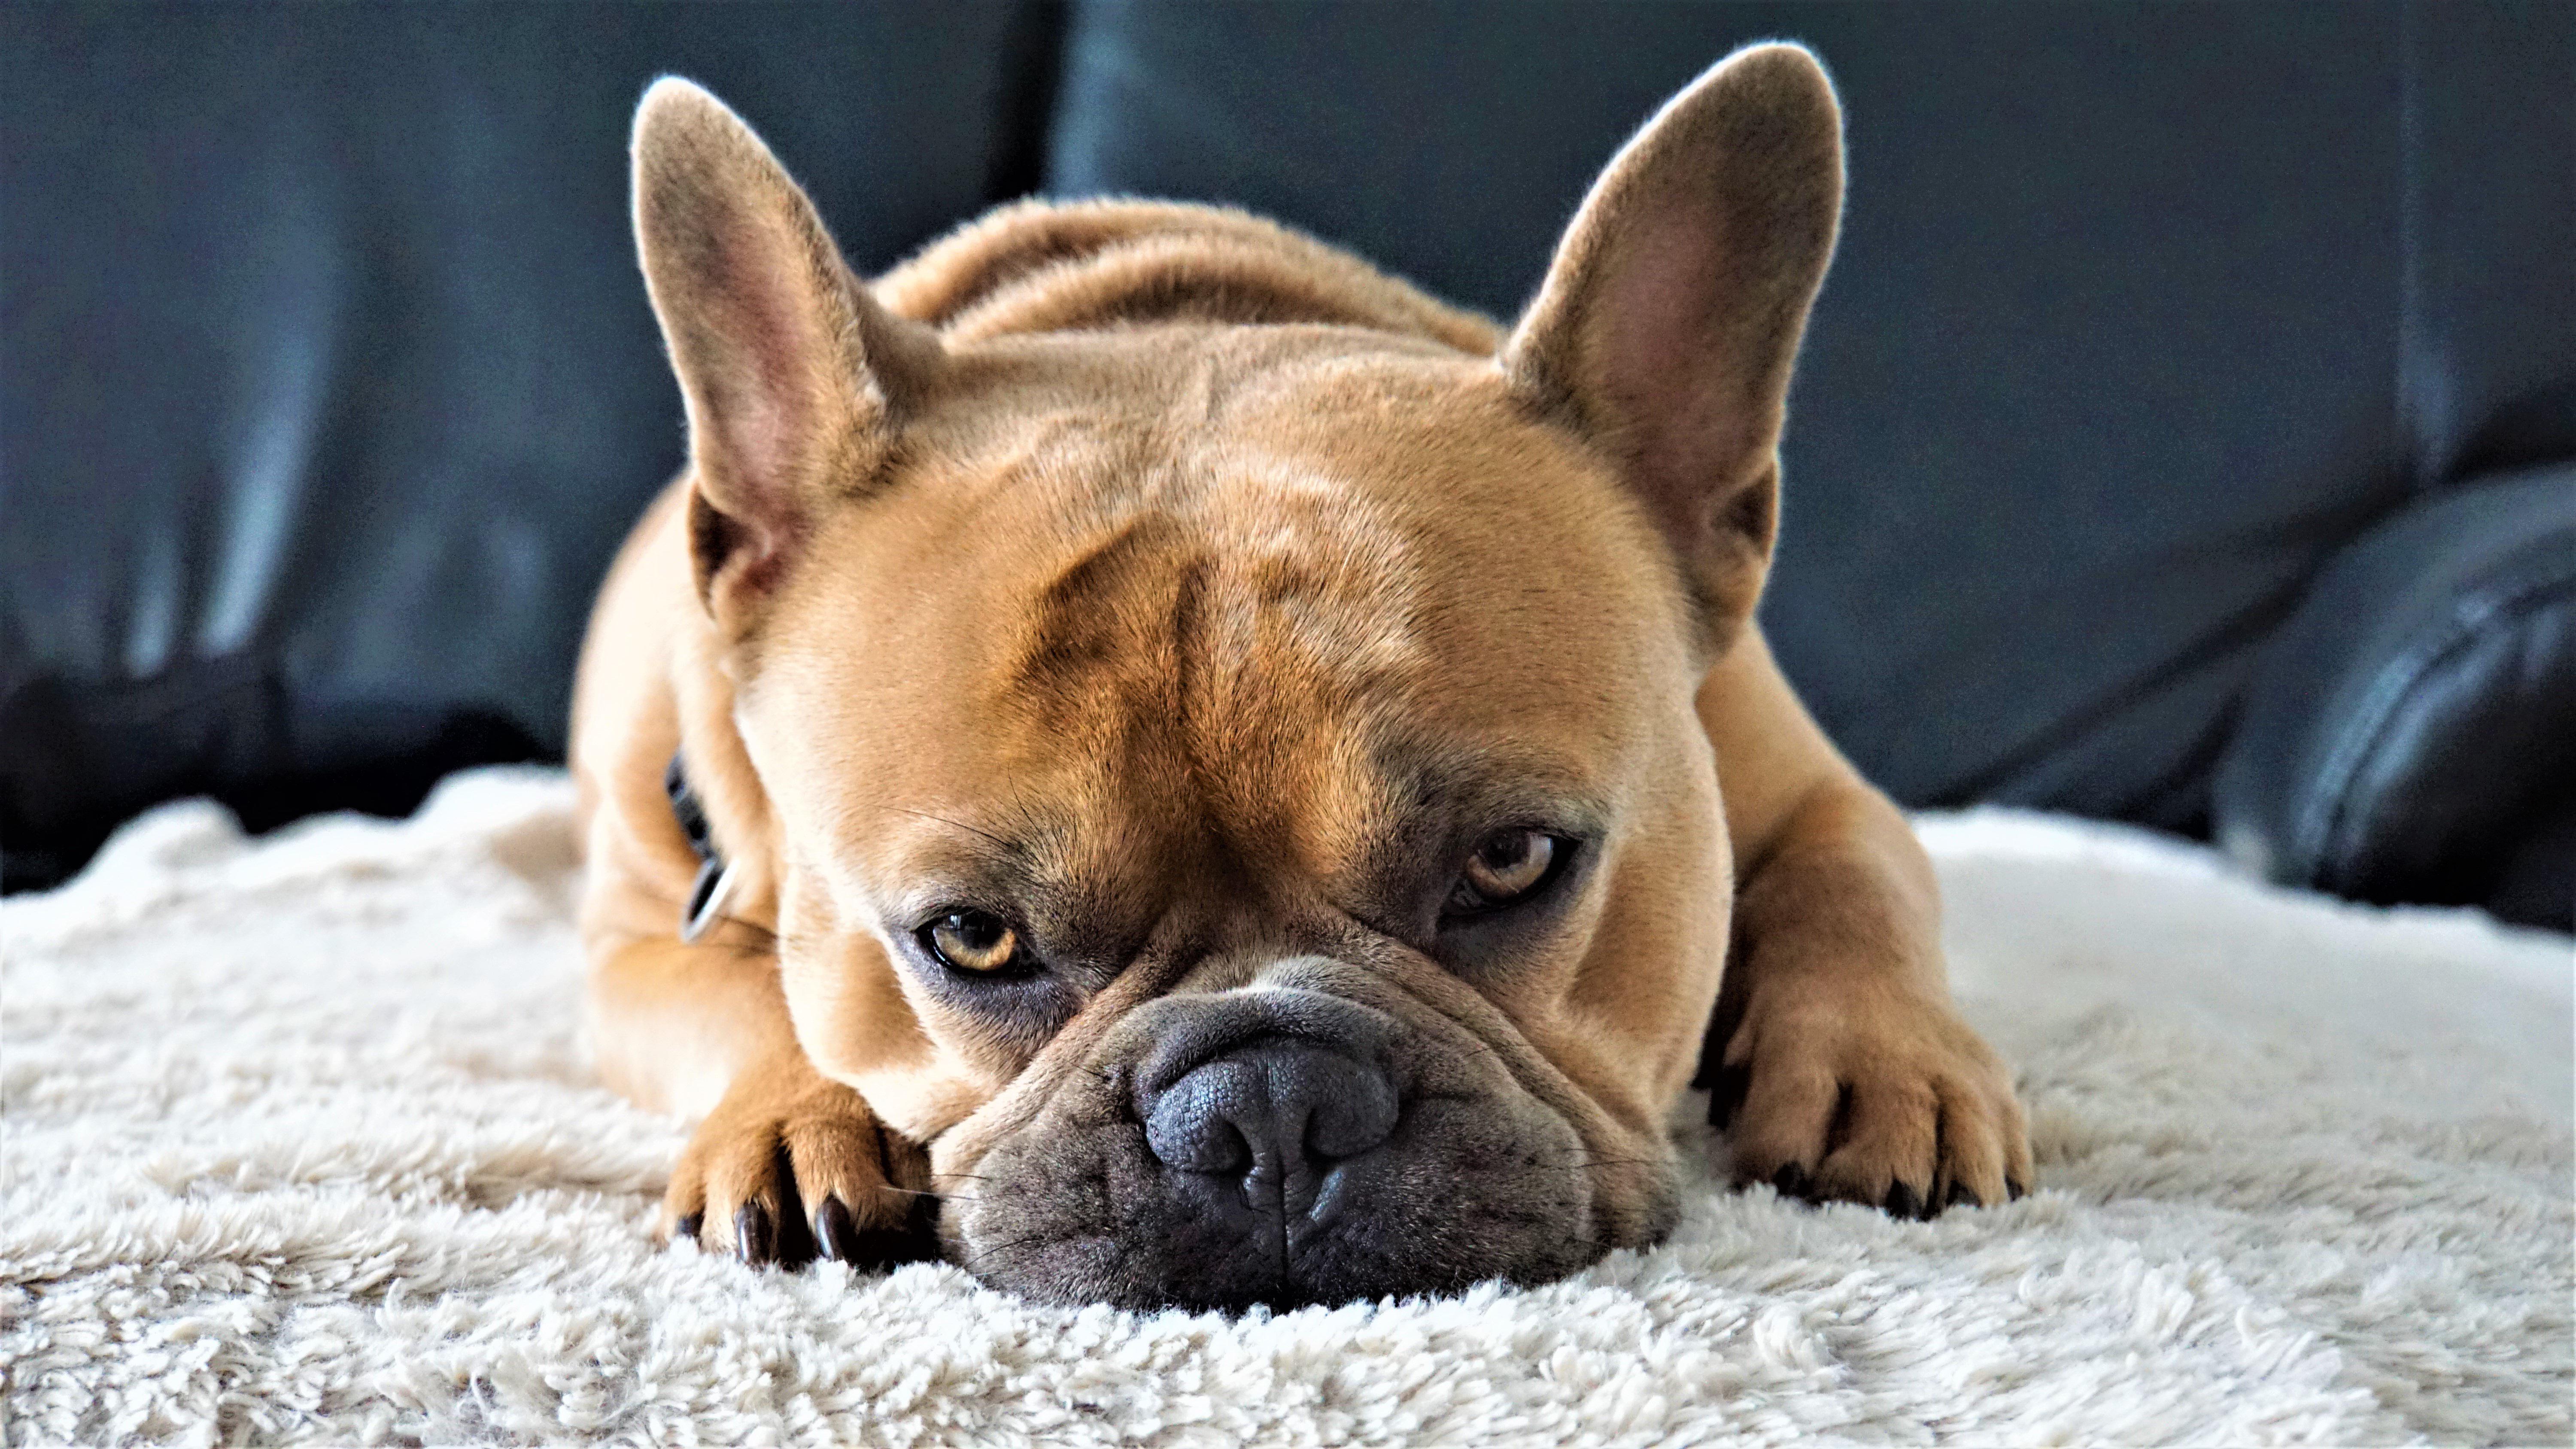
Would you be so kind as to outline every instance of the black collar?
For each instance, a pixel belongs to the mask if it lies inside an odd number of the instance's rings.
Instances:
[[[701,866],[681,915],[680,938],[693,944],[719,916],[727,881],[727,865],[715,847],[703,806],[689,783],[680,753],[675,752],[666,770],[665,783],[673,814]]]

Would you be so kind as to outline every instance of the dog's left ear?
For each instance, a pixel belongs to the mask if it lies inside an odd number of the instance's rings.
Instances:
[[[1699,601],[1708,647],[1722,649],[1758,598],[1776,531],[1779,442],[1791,369],[1806,318],[1834,247],[1843,180],[1839,109],[1829,81],[1813,56],[1795,45],[1765,44],[1740,51],[1717,64],[1667,103],[1610,162],[1562,239],[1541,289],[1505,345],[1500,359],[1513,387],[1541,410],[1585,433],[1614,456],[1626,481],[1670,539]]]

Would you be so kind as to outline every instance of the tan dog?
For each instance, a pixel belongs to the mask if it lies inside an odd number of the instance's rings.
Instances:
[[[1674,1112],[1707,1045],[1739,1177],[1909,1213],[2020,1192],[2031,1166],[2008,1076],[1948,1003],[1931,871],[1901,816],[1820,735],[1749,622],[1773,545],[1782,407],[1797,341],[1832,248],[1842,190],[1838,106],[1811,56],[1776,44],[1737,53],[1672,100],[1612,162],[1568,230],[1536,301],[1507,333],[1299,235],[1233,212],[1147,203],[1012,207],[870,285],[853,278],[807,201],[752,132],[704,91],[666,79],[644,97],[634,133],[635,214],[644,271],[687,402],[692,461],[629,541],[597,606],[579,681],[572,755],[586,814],[593,1032],[608,1081],[641,1103],[701,1118],[668,1188],[666,1224],[754,1260],[888,1261],[935,1249],[995,1284],[1062,1301],[1234,1306],[1540,1281],[1666,1233],[1679,1206]],[[720,905],[691,897],[700,866],[665,780],[684,773],[722,863]]]

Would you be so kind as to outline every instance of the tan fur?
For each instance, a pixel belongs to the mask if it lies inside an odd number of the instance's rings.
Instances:
[[[604,586],[578,680],[571,756],[584,801],[594,1041],[609,1083],[643,1103],[703,1119],[672,1181],[665,1220],[730,1224],[742,1206],[839,1198],[872,1230],[898,1226],[921,1185],[964,1186],[943,1220],[950,1254],[1005,1283],[1115,1296],[1075,1261],[992,1258],[999,1163],[1027,1161],[1099,1063],[1134,1049],[1153,1002],[1289,981],[1380,1004],[1540,1142],[1564,1133],[1596,1167],[1573,1213],[1586,1254],[1650,1239],[1669,1216],[1670,1112],[1715,1015],[1739,1173],[1764,1180],[1793,1167],[1827,1196],[1998,1201],[2031,1170],[2008,1080],[1947,1003],[1930,870],[1899,814],[1837,754],[1793,696],[1748,617],[1769,556],[1787,367],[1830,248],[1841,178],[1834,100],[1804,52],[1768,46],[1716,67],[1623,150],[1576,221],[1537,303],[1510,336],[1309,239],[1236,212],[1145,202],[1015,206],[963,230],[869,287],[855,282],[757,138],[701,91],[664,81],[638,111],[638,241],[690,407],[693,463],[642,521]],[[1609,826],[1581,899],[1483,975],[1450,971],[1353,921],[1416,805],[1397,774],[1415,756]],[[1053,902],[1028,909],[1098,948],[1074,1013],[1046,1039],[1016,1039],[938,995],[899,960],[906,914],[996,863],[995,839]],[[678,749],[739,878],[723,925],[690,946],[675,931],[695,866],[661,786]]]

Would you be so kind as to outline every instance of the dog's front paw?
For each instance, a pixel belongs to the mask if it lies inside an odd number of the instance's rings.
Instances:
[[[1996,1204],[2025,1194],[2034,1178],[2023,1113],[2003,1064],[1945,1000],[1899,991],[1859,996],[1757,991],[1724,1053],[1711,1104],[1712,1122],[1728,1130],[1737,1180],[1769,1182],[1787,1196],[1874,1204],[1899,1217],[1927,1217],[1959,1203]]]
[[[937,1198],[927,1191],[928,1161],[918,1147],[883,1129],[859,1093],[822,1077],[800,1058],[756,1067],[737,1078],[715,1110],[696,1128],[672,1175],[663,1206],[661,1234],[693,1236],[706,1250],[731,1253],[750,1263],[796,1267],[823,1255],[872,1270],[937,1257]]]

